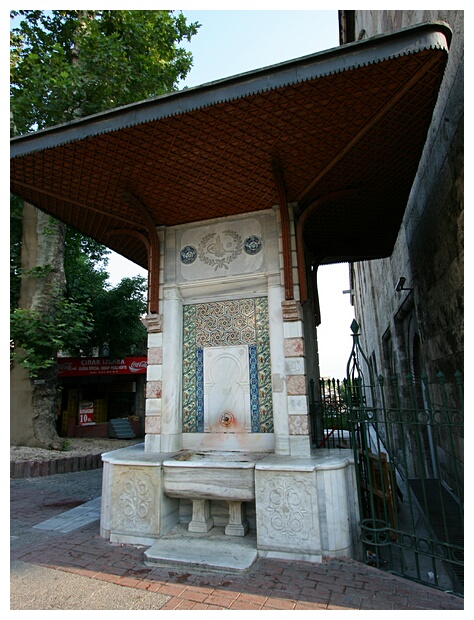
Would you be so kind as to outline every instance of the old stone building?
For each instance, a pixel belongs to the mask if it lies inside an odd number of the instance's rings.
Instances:
[[[422,505],[423,521],[431,532],[430,536],[413,525],[412,540],[451,541],[444,546],[441,563],[448,572],[456,592],[463,592],[464,576],[463,560],[464,436],[462,382],[464,339],[463,299],[464,295],[463,154],[464,95],[463,90],[463,11],[340,11],[341,44],[404,29],[418,23],[443,21],[452,29],[449,56],[425,144],[392,253],[388,257],[352,263],[350,267],[352,298],[356,319],[360,326],[360,343],[365,355],[359,354],[365,384],[372,385],[366,391],[367,419],[372,420],[370,449],[385,454],[405,483],[401,503]],[[391,520],[404,530],[403,520],[393,514]],[[418,578],[424,579],[430,572],[420,570]],[[441,522],[441,513],[445,516],[443,529],[435,525]],[[376,532],[369,526],[367,541]],[[434,558],[438,554],[436,543],[432,546]],[[367,453],[366,463],[369,468],[371,455]],[[400,544],[400,539],[394,534],[394,544]]]
[[[448,380],[456,370],[463,370],[464,333],[463,306],[464,287],[463,282],[463,127],[464,115],[463,90],[464,22],[463,11],[411,10],[340,11],[341,44],[402,29],[421,22],[442,21],[448,23],[453,32],[448,62],[423,153],[393,252],[388,258],[352,263],[351,272],[355,316],[361,327],[362,344],[371,361],[374,373],[412,373],[417,379],[425,372],[431,379],[441,370]]]

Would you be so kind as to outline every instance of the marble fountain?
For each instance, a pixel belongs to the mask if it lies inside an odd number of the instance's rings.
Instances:
[[[161,253],[160,295],[161,315],[148,315],[148,353],[145,443],[104,454],[101,535],[113,542],[146,546],[145,562],[160,565],[194,565],[210,569],[247,570],[258,556],[321,561],[323,557],[358,556],[357,498],[353,457],[350,449],[312,450],[307,388],[310,379],[318,376],[314,318],[299,302],[297,278],[294,286],[295,299],[285,299],[280,217],[278,208],[254,214],[159,230]],[[296,274],[297,254],[292,254]]]

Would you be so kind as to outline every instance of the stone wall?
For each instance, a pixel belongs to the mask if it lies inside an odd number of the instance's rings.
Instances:
[[[354,264],[355,314],[362,329],[363,347],[372,360],[375,371],[419,372],[425,370],[431,376],[440,370],[450,377],[456,369],[463,370],[463,342],[464,332],[463,309],[463,118],[463,42],[464,28],[463,11],[355,11],[355,39],[361,39],[427,21],[446,21],[453,31],[449,60],[423,154],[394,250],[390,258]],[[405,290],[396,293],[395,286],[401,276],[406,278]]]

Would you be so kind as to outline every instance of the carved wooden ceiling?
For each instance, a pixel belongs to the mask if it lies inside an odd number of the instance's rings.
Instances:
[[[123,197],[127,191],[145,206],[155,226],[171,226],[268,209],[278,204],[278,193],[271,162],[277,159],[284,178],[286,198],[300,216],[308,209],[303,235],[307,250],[319,264],[385,257],[392,251],[425,141],[445,67],[450,33],[445,25],[431,24],[368,40],[136,104],[11,140],[11,191],[38,207],[104,244],[143,267],[147,268],[146,225],[142,213]],[[342,190],[356,190],[326,201],[314,209],[313,203]]]

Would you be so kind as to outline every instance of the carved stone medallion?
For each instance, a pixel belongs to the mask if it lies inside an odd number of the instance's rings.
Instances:
[[[241,236],[237,232],[227,229],[220,233],[214,232],[205,235],[201,241],[198,248],[198,256],[201,261],[210,266],[213,266],[215,271],[221,268],[228,269],[228,265],[238,257],[242,252],[243,245]]]

